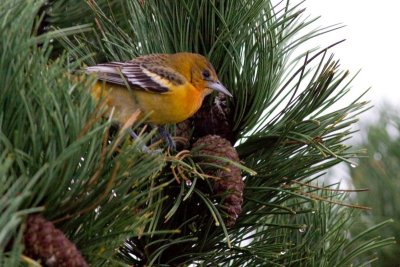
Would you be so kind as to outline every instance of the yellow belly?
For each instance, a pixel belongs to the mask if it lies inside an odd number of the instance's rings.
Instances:
[[[123,123],[136,111],[140,109],[142,118],[146,116],[146,122],[157,124],[167,124],[180,122],[192,116],[200,107],[204,97],[197,89],[190,85],[176,87],[172,90],[163,94],[147,92],[140,89],[136,90],[129,90],[125,87],[116,85],[106,84],[102,82],[97,82],[91,92],[94,98],[98,100],[104,98],[108,107],[106,116],[112,115],[113,120]]]

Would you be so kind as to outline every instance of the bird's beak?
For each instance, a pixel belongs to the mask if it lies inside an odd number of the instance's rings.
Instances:
[[[228,96],[233,97],[231,93],[217,80],[218,81],[208,81],[205,86],[211,89],[222,93]]]

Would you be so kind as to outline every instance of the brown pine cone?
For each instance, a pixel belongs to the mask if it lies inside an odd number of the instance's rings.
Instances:
[[[214,193],[224,199],[224,208],[228,215],[228,217],[225,222],[226,226],[230,227],[234,226],[236,220],[241,212],[243,197],[244,183],[242,179],[240,169],[234,165],[214,159],[205,159],[209,163],[213,163],[220,166],[222,166],[228,170],[226,170],[219,168],[217,169],[205,170],[207,174],[215,176],[221,179],[215,181],[214,188]],[[196,154],[201,155],[205,155],[223,157],[235,162],[239,162],[239,157],[235,149],[228,140],[216,135],[208,135],[201,138],[193,144],[193,150],[197,150]]]
[[[232,130],[232,124],[229,110],[226,103],[226,96],[220,93],[215,99],[213,104],[211,105],[204,104],[198,112],[194,115],[192,119],[194,124],[194,132],[193,134],[195,139],[211,134],[220,136],[228,140],[233,144],[235,142],[234,138],[234,134]]]
[[[64,234],[60,230],[56,229],[54,225],[38,214],[28,215],[26,226],[23,238],[25,247],[24,254],[32,259],[37,260],[44,266],[71,267],[86,267],[88,265],[74,244],[66,238]]]
[[[184,121],[177,124],[176,123],[175,130],[175,137],[177,145],[178,150],[185,149],[189,148],[193,129],[193,125],[192,121],[189,119]]]

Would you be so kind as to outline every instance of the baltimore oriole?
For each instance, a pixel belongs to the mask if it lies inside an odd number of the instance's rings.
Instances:
[[[142,116],[148,115],[146,122],[161,125],[181,122],[192,116],[200,107],[205,96],[209,94],[214,90],[232,96],[228,90],[220,83],[214,68],[204,56],[192,53],[183,52],[174,54],[156,54],[141,56],[127,62],[113,62],[100,64],[85,68],[88,74],[94,73],[98,75],[98,81],[90,92],[96,100],[105,99],[108,107],[107,116],[113,111],[112,119],[120,124],[124,124],[135,111],[139,110]]]

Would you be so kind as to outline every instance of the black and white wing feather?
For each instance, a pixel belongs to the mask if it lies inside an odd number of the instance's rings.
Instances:
[[[98,75],[98,79],[111,83],[125,86],[129,85],[133,89],[142,89],[150,92],[161,93],[165,93],[169,91],[168,87],[172,84],[175,85],[183,84],[185,82],[185,78],[171,68],[165,66],[163,58],[158,56],[148,56],[135,59],[131,61],[123,62],[113,62],[100,64],[86,68],[86,73],[89,74],[94,73]]]

